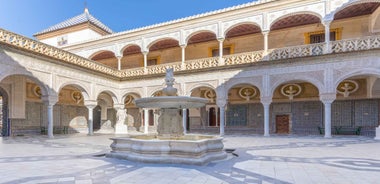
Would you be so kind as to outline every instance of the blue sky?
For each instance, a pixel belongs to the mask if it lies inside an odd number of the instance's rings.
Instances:
[[[0,27],[7,30],[32,38],[33,34],[77,15],[83,13],[85,1],[87,1],[87,6],[91,14],[106,25],[111,28],[114,32],[118,32],[155,24],[202,13],[242,4],[254,1],[255,0],[0,0]]]

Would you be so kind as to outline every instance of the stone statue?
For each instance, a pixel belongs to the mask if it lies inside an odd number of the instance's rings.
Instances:
[[[174,78],[173,72],[173,68],[167,68],[166,71],[165,84],[166,82],[167,87],[162,90],[164,95],[167,96],[176,96],[177,92],[177,89],[173,87],[175,79]]]

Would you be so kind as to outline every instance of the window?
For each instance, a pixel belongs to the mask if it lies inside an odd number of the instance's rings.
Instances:
[[[156,56],[158,57],[151,57],[147,58],[147,66],[152,66],[160,64],[160,56]],[[142,66],[144,66],[144,62],[142,62]]]
[[[318,32],[313,32],[305,33],[305,44],[308,44],[321,43],[325,42],[325,32],[323,31],[316,31]],[[330,41],[340,40],[341,38],[341,32],[342,28],[338,28],[336,29],[330,29]]]
[[[209,57],[215,57],[219,56],[219,47],[212,47],[214,48],[209,48]],[[232,45],[228,46],[224,46],[223,49],[223,55],[228,55],[233,54],[233,52],[234,50]]]
[[[62,46],[68,43],[67,35],[59,37],[57,39],[57,44],[58,46]]]

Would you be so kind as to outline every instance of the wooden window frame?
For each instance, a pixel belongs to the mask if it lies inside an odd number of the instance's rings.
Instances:
[[[326,32],[324,31],[316,31],[314,32],[309,32],[304,34],[304,41],[305,39],[304,43],[306,44],[310,44],[310,36],[319,34],[323,34]],[[333,32],[335,32],[335,40],[341,40],[342,32],[342,28],[336,28],[334,29],[330,29],[330,33]]]
[[[208,55],[209,57],[213,57],[212,54],[213,50],[219,50],[219,46],[215,46],[217,47],[209,47],[208,51]],[[228,48],[230,48],[230,55],[233,54],[234,54],[234,44],[230,44],[232,45],[225,45],[224,44],[223,49]],[[216,57],[218,57],[217,55]]]
[[[149,60],[156,59],[157,60],[157,64],[156,65],[162,64],[161,63],[161,57],[160,56],[157,56],[153,57],[147,57],[147,62]],[[144,58],[141,62],[141,66],[144,67]],[[154,66],[152,65],[151,65],[149,66]]]

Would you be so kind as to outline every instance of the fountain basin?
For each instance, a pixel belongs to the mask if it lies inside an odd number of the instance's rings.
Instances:
[[[158,97],[149,97],[145,98],[137,99],[135,101],[136,106],[143,108],[171,108],[182,109],[195,108],[202,107],[210,100],[203,98],[196,97],[180,96],[160,96]]]
[[[188,134],[183,136],[174,138],[170,138],[153,135],[143,135],[115,138],[110,139],[114,141],[111,145],[112,151],[105,156],[109,157],[123,159],[134,161],[150,163],[184,164],[199,165],[203,165],[215,160],[225,159],[227,155],[223,148],[222,138],[217,136]]]

